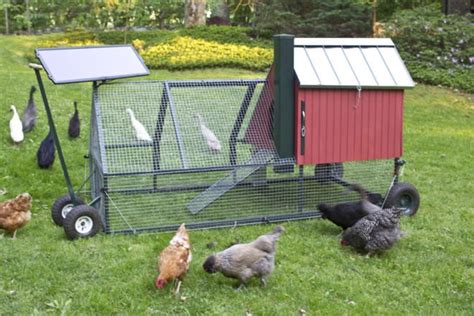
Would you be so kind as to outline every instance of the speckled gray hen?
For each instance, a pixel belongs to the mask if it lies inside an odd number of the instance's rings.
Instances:
[[[383,209],[370,214],[359,220],[356,224],[344,231],[341,242],[342,245],[350,245],[358,251],[372,255],[379,252],[390,249],[401,237],[402,233],[399,226],[401,214],[403,210],[398,208],[392,207],[394,208]]]
[[[251,243],[243,244],[237,244],[230,247],[221,252],[213,254],[207,258],[203,265],[204,270],[209,273],[221,272],[224,276],[237,279],[240,281],[239,289],[243,286],[253,277],[259,278],[262,286],[266,286],[267,279],[274,269],[275,265],[276,242],[284,230],[282,226],[276,226],[272,232],[259,237]]]

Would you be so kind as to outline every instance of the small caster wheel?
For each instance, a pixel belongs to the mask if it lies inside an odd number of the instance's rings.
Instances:
[[[57,199],[52,206],[51,215],[54,223],[59,226],[63,226],[63,222],[66,217],[66,216],[71,210],[74,206],[74,205],[69,194],[66,194]],[[81,199],[76,195],[76,199],[77,205],[81,205],[85,204],[83,200]]]
[[[385,203],[385,208],[395,207],[404,209],[403,214],[409,216],[415,215],[419,207],[420,203],[420,196],[416,188],[412,184],[408,183],[396,183],[392,188],[388,194]]]
[[[340,180],[343,176],[344,171],[342,163],[330,163],[326,164],[319,164],[315,166],[315,172],[314,170],[316,181],[322,184],[327,184],[331,182],[335,178]]]
[[[97,234],[102,228],[102,221],[97,211],[94,207],[87,205],[78,205],[80,206],[73,207],[66,217],[63,222],[63,227],[66,235],[68,239],[73,240],[78,238],[91,237]]]

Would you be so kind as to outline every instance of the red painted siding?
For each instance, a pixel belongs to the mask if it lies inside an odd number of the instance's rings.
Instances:
[[[362,90],[360,94],[355,90],[323,89],[301,89],[296,87],[296,106],[295,156],[298,164],[314,164],[339,162],[359,160],[385,159],[398,157],[402,156],[403,110],[403,90]],[[301,101],[305,102],[306,121],[305,150],[304,155],[301,154],[302,139],[301,134]]]

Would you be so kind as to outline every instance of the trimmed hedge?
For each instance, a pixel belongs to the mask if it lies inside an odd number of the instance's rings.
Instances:
[[[187,37],[178,37],[167,43],[161,44],[145,49],[141,54],[146,64],[152,68],[163,68],[173,70],[214,67],[234,67],[253,70],[263,70],[267,68],[271,65],[273,58],[273,50],[268,48],[250,47],[244,45],[226,44]]]

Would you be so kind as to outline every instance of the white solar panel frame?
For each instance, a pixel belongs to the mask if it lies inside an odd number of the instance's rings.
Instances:
[[[39,48],[35,50],[37,56],[48,75],[49,79],[56,84],[62,84],[83,82],[102,81],[148,75],[150,73],[143,60],[132,45],[106,45],[102,46],[59,47],[55,48]]]

